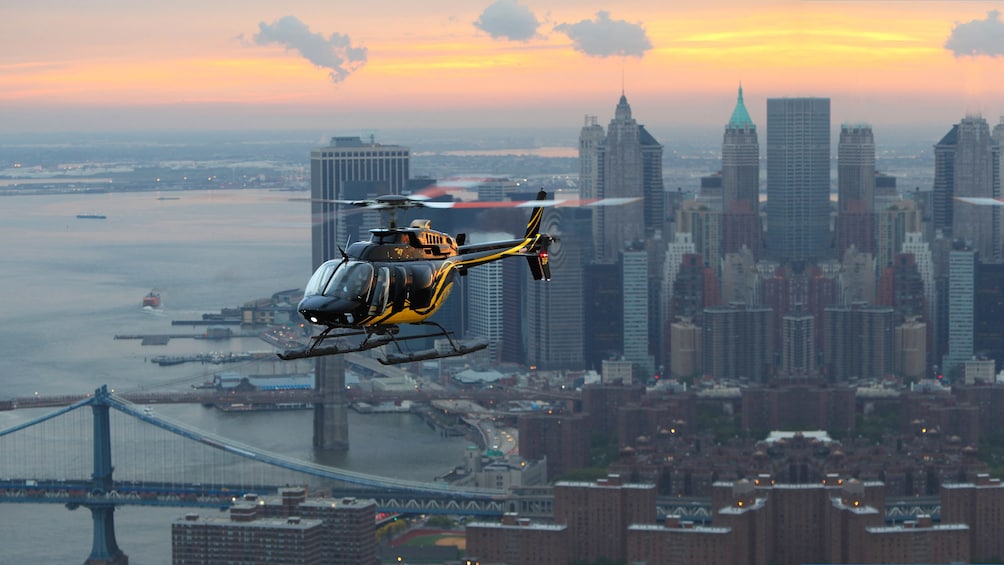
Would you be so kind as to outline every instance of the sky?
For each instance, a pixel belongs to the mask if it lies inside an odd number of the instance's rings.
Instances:
[[[384,0],[380,2],[284,0],[174,0],[170,2],[137,2],[133,0],[6,0],[0,20],[0,132],[16,132],[212,129],[315,129],[579,127],[589,115],[606,125],[623,91],[637,120],[646,126],[723,126],[731,113],[740,83],[752,118],[764,127],[767,97],[820,96],[832,99],[831,121],[891,126],[926,123],[946,130],[967,114],[980,114],[996,125],[1004,111],[1004,1],[868,0],[702,0],[695,2],[641,0]]]

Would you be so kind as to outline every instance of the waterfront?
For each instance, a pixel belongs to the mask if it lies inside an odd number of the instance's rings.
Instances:
[[[188,319],[303,285],[310,274],[308,208],[304,202],[290,202],[285,194],[264,191],[176,192],[180,200],[159,200],[157,193],[27,196],[0,197],[4,220],[0,225],[0,239],[9,243],[0,249],[0,310],[5,315],[0,328],[0,398],[34,395],[85,394],[104,384],[117,390],[185,390],[210,378],[213,371],[235,369],[270,373],[284,371],[289,365],[280,361],[219,366],[183,365],[162,367],[148,360],[155,355],[204,353],[226,348],[232,351],[271,350],[263,341],[247,337],[218,343],[205,340],[171,340],[166,346],[141,346],[137,341],[115,340],[114,334],[152,334],[169,332],[171,319]],[[160,405],[156,411],[206,430],[283,454],[368,473],[415,480],[429,480],[459,463],[468,442],[462,438],[443,438],[412,414],[350,415],[350,451],[343,453],[318,453],[312,449],[312,415],[311,411],[226,413],[196,405]],[[5,562],[81,563],[88,555],[92,538],[90,513],[82,508],[72,512],[59,505],[24,505],[0,504]],[[170,563],[170,522],[186,510],[123,507],[116,511],[116,537],[132,563],[148,565]],[[0,413],[0,428],[6,428],[41,412],[20,410]],[[141,298],[153,288],[164,296],[159,310],[142,309]],[[81,210],[95,210],[109,217],[99,223],[75,219]]]

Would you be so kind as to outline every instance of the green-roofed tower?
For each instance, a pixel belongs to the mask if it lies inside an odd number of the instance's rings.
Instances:
[[[748,128],[755,129],[755,126],[745,106],[743,95],[743,91],[741,83],[738,89],[738,96],[736,104],[727,126],[729,128]]]
[[[757,258],[760,245],[759,199],[760,188],[759,147],[756,128],[745,106],[742,88],[740,84],[736,104],[724,133],[722,151],[722,179],[723,213],[722,229],[723,253],[737,252],[745,245]]]

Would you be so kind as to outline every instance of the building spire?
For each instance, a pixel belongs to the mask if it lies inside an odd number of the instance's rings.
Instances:
[[[733,112],[727,125],[728,128],[756,128],[745,106],[742,86],[740,81],[738,92],[737,102]]]

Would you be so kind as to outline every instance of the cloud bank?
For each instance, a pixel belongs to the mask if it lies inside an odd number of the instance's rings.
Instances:
[[[367,62],[367,49],[363,47],[353,47],[348,36],[333,32],[327,39],[323,34],[311,32],[308,26],[294,16],[286,16],[270,23],[259,22],[259,32],[252,37],[257,45],[281,44],[288,50],[294,50],[316,66],[330,70],[329,76],[334,83],[342,82],[352,73],[362,67]]]
[[[555,26],[554,30],[565,34],[573,41],[574,49],[592,57],[625,56],[643,57],[645,52],[653,47],[642,25],[620,20],[611,20],[608,11],[599,11],[594,20],[583,20],[574,24],[565,23]]]
[[[957,23],[945,44],[945,48],[953,52],[955,57],[972,56],[979,56],[983,55],[992,57],[1004,56],[1004,23],[1001,19],[1001,11],[994,10],[987,13],[986,19],[980,20],[974,20],[964,23]]]
[[[515,41],[527,41],[536,36],[540,23],[532,11],[527,7],[519,4],[517,0],[497,0],[483,11],[478,20],[472,22],[474,26],[489,34],[494,39],[505,39]]]

